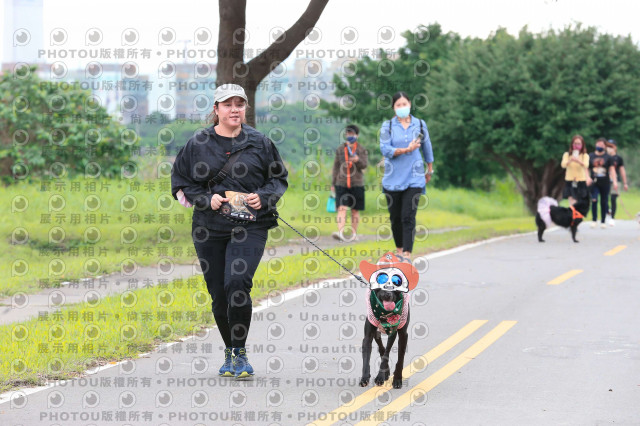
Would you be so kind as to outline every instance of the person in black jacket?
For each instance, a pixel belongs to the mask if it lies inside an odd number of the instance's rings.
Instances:
[[[175,199],[184,196],[193,206],[192,237],[212,302],[213,315],[225,345],[225,362],[218,372],[222,376],[248,377],[255,373],[248,361],[245,346],[252,315],[251,289],[253,276],[263,255],[269,229],[277,226],[276,204],[288,187],[287,179],[288,173],[273,142],[260,132],[244,123],[247,100],[243,87],[233,84],[225,84],[217,88],[214,95],[214,106],[211,114],[213,125],[194,134],[177,154],[172,170],[172,194]],[[223,214],[230,204],[230,191],[241,193],[244,203],[255,210],[255,221],[238,221]],[[230,156],[239,151],[230,173],[217,184],[213,180],[223,168]]]

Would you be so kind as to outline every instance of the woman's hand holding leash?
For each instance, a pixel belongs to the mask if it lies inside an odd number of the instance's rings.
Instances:
[[[223,197],[218,194],[214,194],[211,200],[211,208],[214,210],[218,210],[224,201],[225,202],[229,202],[229,199]]]
[[[260,198],[257,194],[253,193],[250,193],[246,198],[247,204],[251,207],[257,210],[261,209],[261,203]]]

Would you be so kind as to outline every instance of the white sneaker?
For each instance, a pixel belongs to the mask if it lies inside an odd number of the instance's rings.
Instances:
[[[614,225],[615,227],[615,220],[612,218],[609,223],[609,226],[613,227]]]
[[[341,232],[337,231],[335,232],[333,232],[332,235],[333,238],[339,241],[344,241],[344,238]]]
[[[354,242],[358,240],[358,236],[355,234],[349,234],[349,236],[345,236],[343,233],[342,237],[344,242],[348,242],[350,243]]]
[[[592,221],[591,225],[589,226],[592,228],[596,228],[597,224],[597,222],[596,221]]]
[[[606,223],[601,223],[601,227],[602,229],[606,229],[607,227]]]

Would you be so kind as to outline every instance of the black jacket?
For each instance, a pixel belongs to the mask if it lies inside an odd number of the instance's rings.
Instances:
[[[273,214],[276,210],[276,204],[288,187],[287,178],[288,174],[277,149],[271,140],[252,127],[242,124],[242,132],[233,141],[231,153],[242,150],[231,172],[220,184],[212,185],[210,194],[207,184],[224,166],[228,158],[221,144],[215,138],[214,125],[198,132],[179,150],[172,168],[171,176],[172,196],[177,200],[177,193],[181,188],[187,200],[193,205],[193,223],[211,229],[227,231],[237,226],[212,209],[210,204],[213,194],[217,193],[224,197],[224,191],[228,190],[249,193],[255,193],[259,195],[262,207],[257,213],[255,224],[245,226],[267,226],[271,228],[277,226],[277,220]]]

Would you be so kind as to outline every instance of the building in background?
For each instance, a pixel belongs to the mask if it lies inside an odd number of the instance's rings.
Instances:
[[[204,120],[211,111],[213,107],[213,96],[215,89],[215,82],[216,78],[215,65],[201,62],[197,63],[189,63],[185,62],[176,64],[176,72],[174,80],[169,84],[173,89],[173,95],[175,99],[175,116],[187,119],[191,118]]]
[[[4,0],[3,45],[3,62],[12,63],[23,62],[32,63],[45,61],[38,59],[38,50],[44,49],[43,20],[43,0]]]

